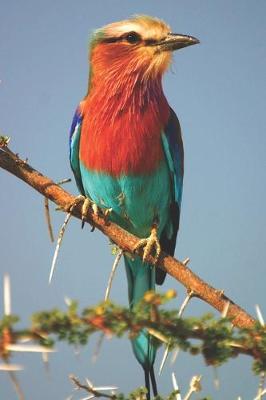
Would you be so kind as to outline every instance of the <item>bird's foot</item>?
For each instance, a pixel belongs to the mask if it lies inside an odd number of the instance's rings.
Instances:
[[[82,229],[84,226],[86,218],[89,208],[91,208],[93,212],[93,213],[97,218],[100,217],[104,219],[105,223],[107,223],[109,219],[109,215],[111,214],[112,210],[112,208],[101,209],[97,204],[93,202],[90,198],[86,197],[84,200],[82,207]],[[93,231],[95,227],[93,225],[92,229]]]
[[[91,208],[94,214],[97,216],[99,215],[99,208],[96,203],[95,203],[89,198],[82,195],[78,195],[74,200],[72,204],[68,207],[67,211],[71,213],[74,208],[79,204],[82,202],[81,215],[81,225],[82,229],[84,227],[88,212],[89,208]],[[93,229],[95,228],[93,227],[92,227]]]
[[[98,217],[99,213],[99,209],[96,203],[93,202],[90,198],[86,197],[84,197],[84,201],[83,202],[81,211],[82,217],[82,222],[81,226],[83,230],[83,228],[85,224],[86,219],[89,208],[91,207],[92,210],[94,214]],[[92,226],[92,230],[96,229],[94,228],[96,227]]]
[[[61,208],[61,210],[63,210],[67,212],[71,213],[76,206],[85,200],[85,197],[83,195],[79,195],[75,197],[73,202],[69,206],[65,208]]]
[[[142,239],[135,245],[134,250],[135,251],[140,250],[138,249],[143,248],[143,256],[142,258],[144,262],[146,262],[148,257],[150,256],[154,256],[155,260],[155,262],[157,262],[161,252],[161,246],[158,238],[157,225],[153,225],[150,236],[147,238]]]

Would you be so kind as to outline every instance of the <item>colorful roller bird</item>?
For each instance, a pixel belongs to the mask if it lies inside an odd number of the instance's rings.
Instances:
[[[128,285],[129,304],[131,309],[141,300],[145,292],[155,289],[155,283],[162,284],[165,278],[165,272],[147,263],[147,256],[152,253],[158,259],[161,249],[173,256],[178,229],[182,194],[184,152],[179,122],[174,112],[170,107],[162,90],[162,76],[170,64],[173,51],[199,43],[197,39],[191,36],[172,33],[170,28],[161,20],[147,16],[136,16],[129,19],[107,25],[93,33],[90,45],[90,71],[87,95],[78,106],[72,124],[70,136],[70,162],[80,192],[91,202],[103,209],[112,210],[109,218],[125,229],[141,238],[137,248],[143,247],[143,258],[124,256]],[[156,350],[152,338],[144,329],[132,342],[134,354],[145,371],[145,382],[150,398],[150,381],[155,395],[157,391],[153,368]]]

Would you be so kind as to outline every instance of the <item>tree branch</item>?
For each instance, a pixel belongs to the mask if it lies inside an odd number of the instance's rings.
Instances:
[[[162,252],[156,265],[161,268],[187,288],[188,291],[193,291],[195,296],[206,302],[219,311],[222,312],[229,302],[227,317],[232,319],[232,323],[236,326],[242,328],[249,328],[254,326],[255,320],[245,311],[226,296],[222,290],[215,289],[200,278],[181,262]],[[21,159],[15,154],[4,144],[0,142],[0,167],[6,170],[25,182],[44,196],[58,205],[63,210],[68,211],[76,198],[63,189],[50,179],[34,169],[25,161]],[[114,223],[105,220],[104,216],[101,213],[97,216],[89,209],[86,221],[100,230],[122,249],[122,250],[134,254],[134,248],[140,239],[129,233]],[[79,204],[73,209],[72,214],[81,220],[81,204]],[[151,256],[147,259],[151,264],[155,264],[155,259]],[[142,256],[142,250],[137,253]]]

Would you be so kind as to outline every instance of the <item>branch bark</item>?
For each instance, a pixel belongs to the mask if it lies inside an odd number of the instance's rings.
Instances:
[[[193,295],[203,300],[220,312],[222,312],[229,303],[227,317],[232,318],[232,322],[235,326],[243,328],[249,328],[254,326],[255,320],[239,306],[226,296],[223,291],[213,288],[194,273],[185,265],[181,262],[163,252],[159,258],[157,266],[161,268],[187,288],[188,291],[193,291]],[[22,180],[36,190],[41,194],[58,205],[63,210],[69,210],[75,199],[75,197],[63,189],[50,179],[33,168],[25,161],[21,159],[6,146],[0,147],[0,167],[4,169]],[[114,223],[110,222],[106,223],[105,219],[101,214],[97,216],[91,211],[89,211],[86,221],[97,228],[107,236],[123,250],[133,254],[134,248],[140,239],[129,233]],[[73,209],[72,214],[81,220],[81,203]],[[151,255],[148,260],[152,265],[156,264],[154,259]],[[142,250],[137,254],[142,255]]]

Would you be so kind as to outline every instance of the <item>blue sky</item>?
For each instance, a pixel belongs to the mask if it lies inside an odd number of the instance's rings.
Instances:
[[[154,1],[146,0],[50,1],[43,2],[30,0],[22,2],[12,0],[1,5],[0,28],[0,131],[12,137],[11,147],[35,167],[55,180],[71,176],[68,160],[68,132],[75,107],[86,92],[88,72],[87,54],[89,35],[92,30],[112,21],[120,20],[136,13],[156,16],[167,21],[175,32],[194,35],[200,39],[202,44],[176,52],[172,66],[164,80],[164,88],[169,102],[179,117],[183,132],[185,149],[185,176],[181,223],[176,255],[180,259],[191,257],[190,266],[196,273],[254,314],[254,304],[258,303],[266,316],[265,281],[266,235],[266,187],[265,182],[266,160],[265,156],[266,62],[266,4],[264,0],[251,1],[175,0]],[[13,299],[13,312],[22,316],[22,326],[27,324],[32,311],[64,306],[64,295],[79,300],[81,307],[102,300],[113,259],[107,240],[98,232],[81,231],[78,221],[71,221],[64,240],[53,282],[48,287],[48,277],[54,246],[50,244],[44,219],[43,200],[39,195],[5,172],[0,170],[1,228],[0,232],[1,252],[0,277],[7,271],[11,276]],[[97,338],[93,338],[77,359],[71,349],[60,343],[57,353],[51,357],[50,376],[46,376],[40,357],[31,354],[15,356],[14,361],[24,364],[26,368],[19,376],[27,399],[64,399],[72,392],[68,377],[71,372],[82,378],[87,376],[97,384],[117,384],[122,391],[127,392],[142,384],[142,373],[132,354],[129,342],[125,340],[106,340],[96,365],[90,361]],[[249,399],[255,396],[257,380],[250,375],[250,360],[246,357],[231,361],[218,371],[221,382],[220,390],[213,389],[213,370],[206,367],[200,357],[194,358],[182,353],[174,366],[168,365],[158,383],[161,394],[171,392],[170,372],[175,371],[181,389],[184,393],[193,374],[203,374],[204,394],[211,394],[214,399]],[[127,304],[126,280],[122,264],[112,290],[112,299],[121,304]],[[16,399],[7,377],[0,373],[1,399]],[[211,310],[208,306],[194,299],[187,310],[187,315],[198,315]],[[179,292],[175,306],[179,306],[185,294],[180,285],[169,277],[163,289],[174,288]],[[63,220],[62,215],[53,211],[53,221],[56,232]],[[72,183],[66,188],[77,194],[76,186]]]

